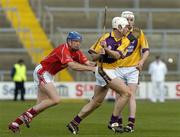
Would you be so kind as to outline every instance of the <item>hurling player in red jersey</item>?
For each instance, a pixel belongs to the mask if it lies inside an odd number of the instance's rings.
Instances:
[[[83,53],[79,50],[82,39],[82,36],[77,32],[70,32],[67,37],[67,43],[63,44],[60,45],[51,52],[47,57],[43,59],[40,63],[35,69],[33,75],[35,84],[39,87],[38,88],[37,104],[30,108],[26,111],[23,113],[12,122],[8,126],[11,131],[15,133],[20,131],[19,126],[23,124],[24,123],[29,128],[29,124],[35,116],[37,116],[39,113],[48,108],[58,104],[60,100],[59,96],[55,87],[53,80],[53,76],[58,72],[64,69],[65,68],[69,67],[72,69],[80,71],[95,71],[95,67],[92,64]]]

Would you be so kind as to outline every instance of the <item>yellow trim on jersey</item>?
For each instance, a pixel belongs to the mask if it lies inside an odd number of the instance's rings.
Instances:
[[[127,67],[136,66],[140,60],[141,58],[142,50],[145,49],[149,49],[148,43],[146,38],[142,30],[141,29],[141,34],[139,38],[138,39],[135,49],[133,49],[132,54],[123,59],[119,59],[118,62],[119,67]],[[131,43],[132,45],[132,42]]]
[[[111,33],[111,37],[113,37],[116,42],[120,41],[121,40],[121,45],[117,45],[120,46],[116,49],[119,51],[124,55],[127,53],[127,49],[125,48],[127,48],[129,44],[129,40],[128,39],[123,37],[122,39],[117,39],[116,39],[113,30]],[[91,46],[90,50],[94,51],[96,53],[100,53],[100,52],[102,48],[102,45],[101,47],[100,42],[104,40],[110,36],[110,33],[107,33],[105,34],[101,37],[99,38],[95,44]],[[104,63],[103,62],[102,67],[108,69],[112,69],[118,67],[118,64],[116,60],[114,63]],[[101,64],[98,60],[97,65],[100,66],[101,66]]]

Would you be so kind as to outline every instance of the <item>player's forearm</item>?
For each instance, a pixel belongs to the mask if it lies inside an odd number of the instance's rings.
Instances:
[[[88,61],[85,62],[86,65],[91,66],[95,66],[96,64],[96,63],[88,60]]]
[[[83,65],[76,62],[69,62],[68,65],[70,68],[75,70],[82,71],[93,71],[96,69],[94,67],[90,66]]]
[[[119,53],[116,51],[111,50],[107,48],[105,48],[106,53],[115,59],[119,59],[121,57]]]
[[[149,50],[148,50],[144,52],[141,59],[144,63],[146,61],[149,55]]]

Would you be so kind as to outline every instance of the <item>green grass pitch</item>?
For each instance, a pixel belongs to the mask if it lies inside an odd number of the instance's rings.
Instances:
[[[29,129],[25,127],[21,126],[21,133],[15,135],[10,132],[7,128],[8,123],[25,110],[35,104],[35,101],[18,102],[8,101],[0,101],[0,137],[45,137],[70,137],[74,136],[83,137],[118,137],[116,136],[125,137],[180,137],[180,101],[176,100],[177,101],[167,101],[164,103],[157,103],[155,104],[148,101],[137,101],[137,112],[136,125],[135,132],[131,133],[127,133],[119,134],[113,132],[107,128],[107,124],[109,120],[113,106],[113,102],[104,102],[103,105],[83,121],[79,127],[80,131],[78,135],[73,135],[67,130],[66,126],[69,121],[75,116],[83,105],[87,103],[86,101],[78,102],[74,102],[76,101],[70,102],[64,101],[59,105],[49,109],[45,111],[38,116],[33,120]],[[127,119],[127,107],[123,113],[124,118],[123,120],[125,125]]]

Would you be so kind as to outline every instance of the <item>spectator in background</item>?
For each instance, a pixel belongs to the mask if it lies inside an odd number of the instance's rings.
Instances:
[[[15,84],[14,95],[14,101],[18,100],[17,99],[17,97],[20,90],[21,96],[21,100],[24,101],[25,99],[24,100],[25,91],[24,82],[25,82],[27,78],[26,77],[26,65],[24,64],[24,60],[21,59],[20,58],[16,64],[15,63],[11,71],[11,76]]]
[[[152,87],[153,89],[151,97],[151,101],[153,102],[157,102],[158,98],[160,102],[164,102],[165,100],[164,95],[165,97],[165,92],[164,94],[165,89],[164,86],[165,76],[167,73],[167,67],[165,63],[161,60],[159,56],[156,56],[156,60],[151,63],[149,67],[149,74],[151,75]]]

